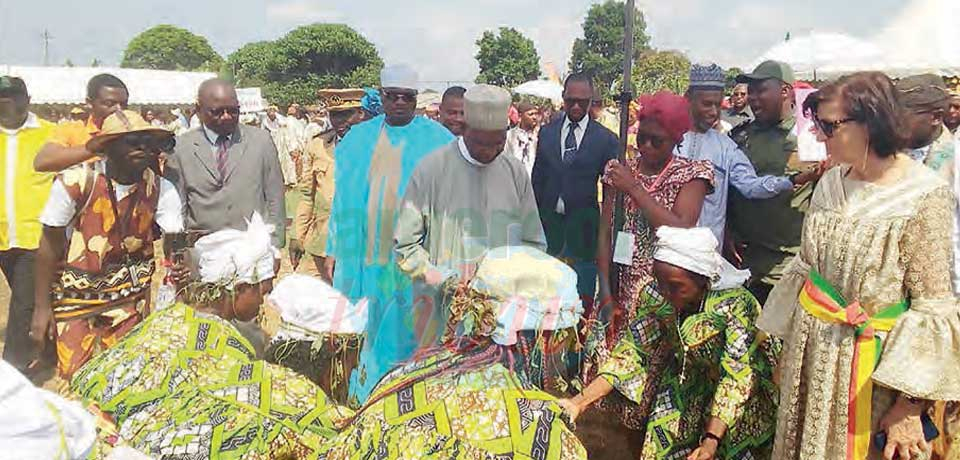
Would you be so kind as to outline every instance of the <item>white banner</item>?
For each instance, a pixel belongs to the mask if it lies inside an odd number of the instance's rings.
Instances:
[[[813,120],[805,117],[803,113],[803,103],[809,95],[817,91],[817,89],[810,88],[810,89],[795,89],[796,125],[795,127],[798,144],[798,160],[804,162],[817,162],[825,160],[827,156],[825,145],[816,139],[816,132]]]
[[[266,110],[266,104],[262,96],[260,88],[238,88],[236,91],[240,103],[241,113],[246,113],[261,112]]]

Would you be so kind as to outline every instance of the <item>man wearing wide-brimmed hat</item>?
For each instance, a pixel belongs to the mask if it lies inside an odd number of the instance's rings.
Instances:
[[[64,171],[57,178],[40,219],[44,227],[37,256],[35,307],[30,335],[41,352],[48,340],[55,340],[58,359],[58,374],[66,380],[95,354],[109,347],[150,313],[150,284],[154,269],[153,243],[158,237],[154,230],[154,223],[165,233],[183,232],[182,202],[174,186],[157,173],[159,154],[172,150],[175,143],[172,132],[149,125],[137,112],[117,111],[104,121],[101,131],[86,144],[86,149],[99,155],[101,160]]]

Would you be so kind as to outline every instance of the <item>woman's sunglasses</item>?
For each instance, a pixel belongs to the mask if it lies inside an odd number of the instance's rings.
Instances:
[[[667,140],[661,137],[643,134],[637,134],[636,139],[637,147],[645,145],[649,143],[653,148],[658,149],[662,148],[666,144]]]
[[[814,116],[813,120],[816,127],[825,136],[829,138],[833,137],[837,129],[844,124],[856,121],[854,118],[846,118],[834,121],[826,121]]]

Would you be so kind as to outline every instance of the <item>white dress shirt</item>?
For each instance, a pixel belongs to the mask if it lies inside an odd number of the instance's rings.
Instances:
[[[565,148],[565,142],[572,125],[576,124],[577,128],[574,134],[578,151],[581,145],[589,120],[589,116],[585,115],[579,122],[574,122],[568,117],[564,117],[564,124],[561,130],[560,143],[560,149],[561,159],[562,161]],[[556,207],[556,212],[559,214],[565,214],[565,206],[561,195],[558,199]]]
[[[504,153],[512,155],[522,163],[527,171],[528,176],[532,175],[532,170],[535,163],[539,130],[535,129],[531,131],[527,131],[518,126],[508,130]]]
[[[215,156],[219,153],[218,150],[217,141],[220,135],[213,131],[201,123],[201,128],[204,133],[206,138],[211,146],[211,150]],[[229,146],[233,139],[233,134],[227,136],[227,145]]]

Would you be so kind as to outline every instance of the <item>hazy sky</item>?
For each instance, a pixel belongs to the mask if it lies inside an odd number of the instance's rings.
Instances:
[[[477,74],[475,42],[484,30],[505,26],[515,27],[535,41],[543,63],[554,63],[561,71],[565,70],[574,39],[582,34],[582,22],[592,0],[350,0],[0,0],[0,64],[39,65],[43,60],[42,33],[45,27],[53,37],[50,43],[51,64],[62,65],[68,58],[78,65],[87,65],[96,57],[108,65],[117,64],[128,41],[139,32],[155,24],[170,23],[207,37],[215,49],[225,56],[248,42],[277,38],[298,25],[316,22],[338,22],[352,25],[374,43],[387,63],[410,63],[419,69],[425,82],[470,81]],[[726,66],[747,64],[790,32],[796,35],[814,30],[844,32],[867,39],[909,2],[906,0],[636,0],[645,15],[654,47],[684,51],[695,61],[714,61]]]

